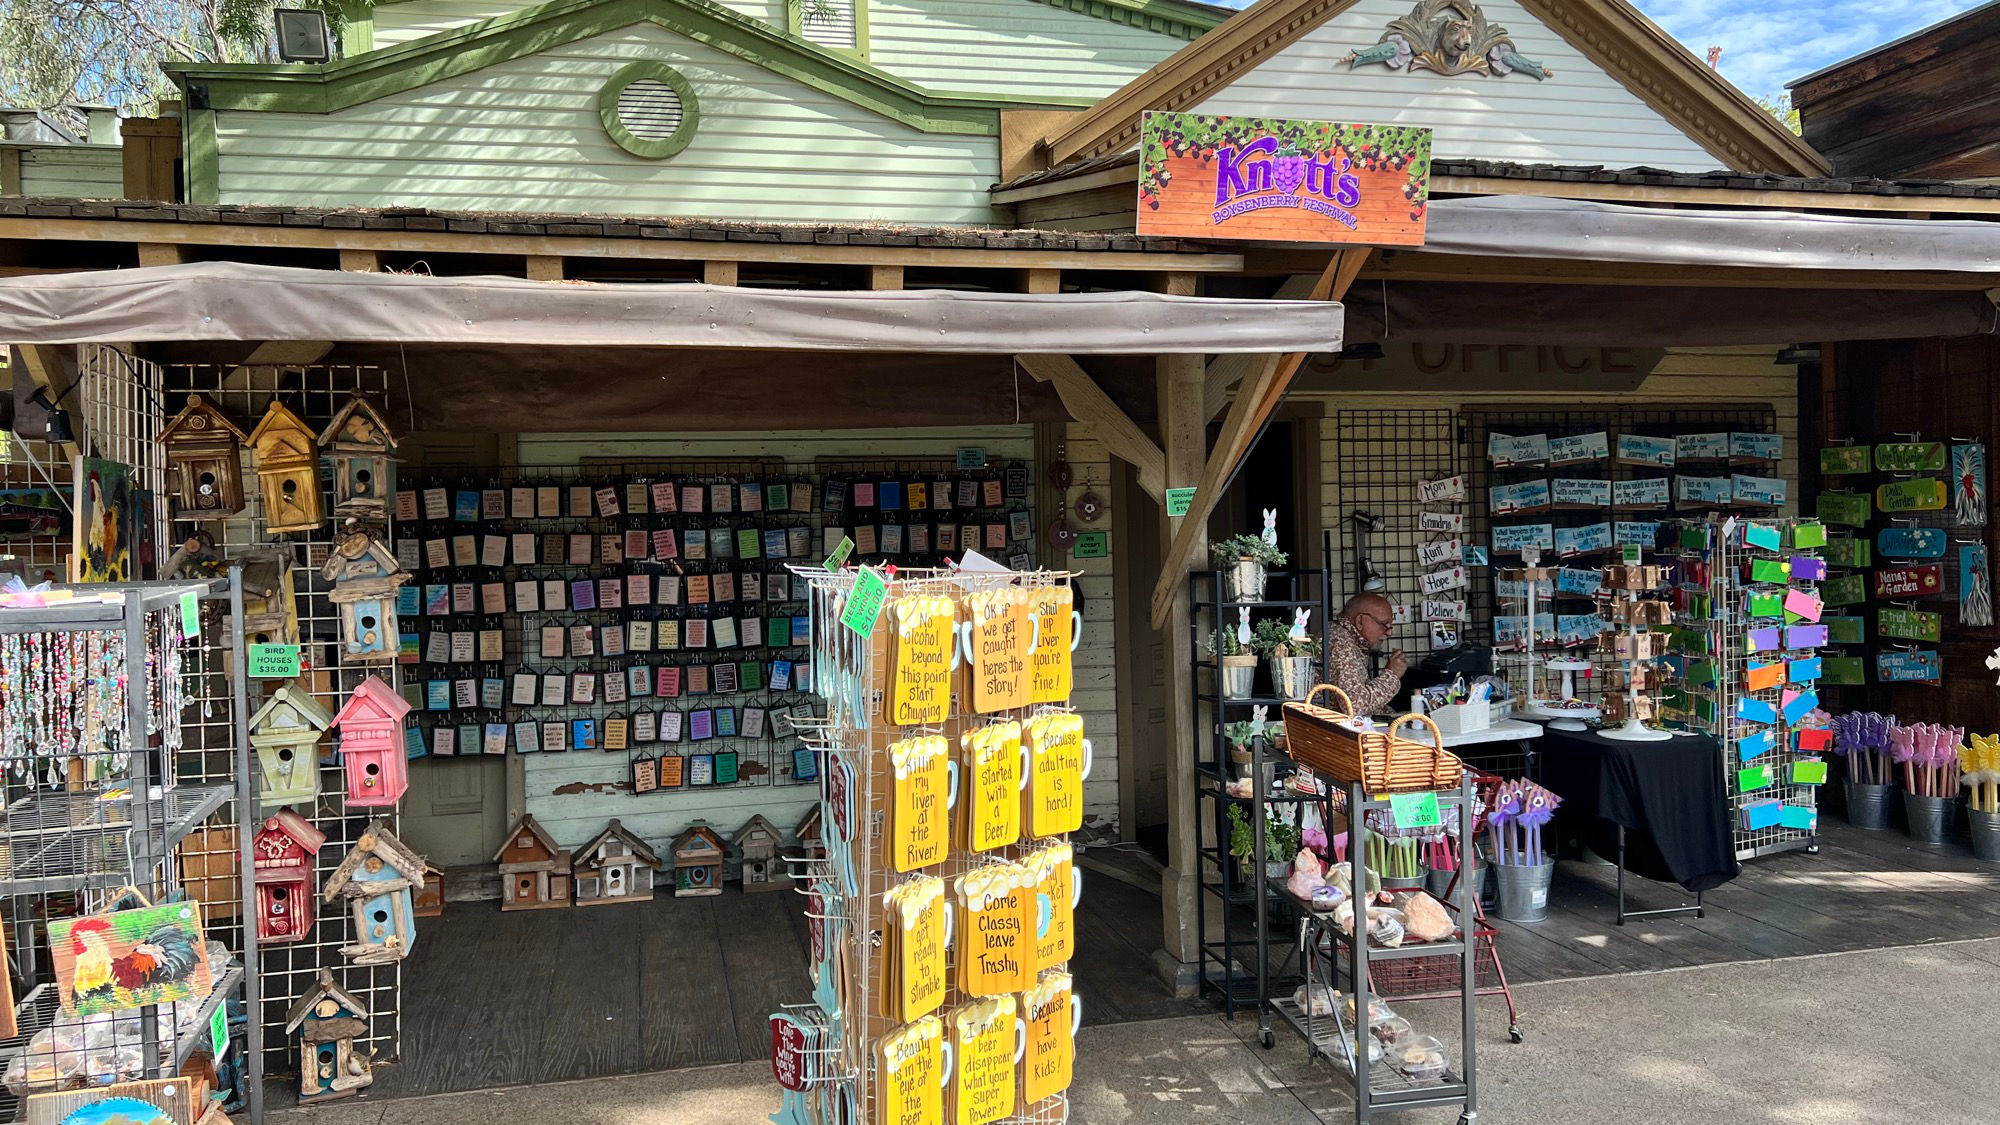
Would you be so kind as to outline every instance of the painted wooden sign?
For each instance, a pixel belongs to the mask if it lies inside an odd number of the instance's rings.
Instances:
[[[1727,432],[1678,435],[1675,440],[1677,461],[1712,460],[1726,460],[1730,453],[1730,436]]]
[[[1874,593],[1877,598],[1888,600],[1935,596],[1943,591],[1941,566],[1934,564],[1922,564],[1913,566],[1879,569],[1874,572]]]
[[[1946,503],[1946,489],[1943,481],[1935,478],[1917,478],[1878,485],[1875,504],[1885,513],[1942,510]]]
[[[1495,433],[1489,433],[1488,438],[1488,460],[1493,467],[1500,468],[1544,464],[1549,459],[1549,439],[1545,434],[1523,435],[1518,436]]]
[[[1503,516],[1546,508],[1551,502],[1550,482],[1545,478],[1494,487],[1490,490],[1490,510],[1494,516]]]
[[[1730,456],[1732,460],[1768,461],[1783,458],[1783,436],[1778,434],[1751,432],[1732,432],[1729,436]]]
[[[1884,472],[1914,472],[1937,471],[1945,468],[1946,458],[1944,445],[1940,442],[1911,442],[1907,443],[1882,443],[1874,447],[1875,469]]]
[[[1877,632],[1882,637],[1936,642],[1941,638],[1942,614],[1885,607],[1877,612]]]
[[[1425,596],[1433,596],[1466,586],[1468,582],[1468,576],[1462,565],[1418,575],[1420,592]]]
[[[1876,658],[1877,679],[1884,683],[1907,682],[1938,682],[1941,678],[1942,664],[1940,654],[1933,650],[1877,653]]]
[[[1822,523],[1842,526],[1865,527],[1873,510],[1871,498],[1867,493],[1847,493],[1825,492],[1818,495],[1815,505],[1815,515]]]
[[[1677,506],[1729,505],[1732,501],[1733,493],[1730,479],[1726,477],[1683,476],[1674,477],[1674,489]]]
[[[1587,525],[1574,528],[1557,528],[1554,533],[1555,549],[1559,557],[1567,558],[1602,550],[1608,550],[1613,546],[1611,524],[1607,522]]]
[[[1016,1106],[1017,1014],[1014,996],[995,996],[989,1000],[959,1007],[950,1015],[954,1065],[950,1081],[953,1096],[949,1121],[954,1125],[979,1125],[1012,1115]]]
[[[1035,963],[1037,972],[1059,966],[1071,959],[1075,952],[1075,908],[1080,899],[1080,889],[1071,844],[1055,843],[1030,854],[1022,862],[1034,876],[1035,903],[1034,914],[1036,950]]]
[[[1023,997],[1027,1019],[1027,1043],[1022,1072],[1022,1098],[1031,1104],[1065,1091],[1072,1082],[1074,1051],[1073,1033],[1077,1024],[1072,979],[1068,973],[1057,973],[1042,980]]]
[[[1428,568],[1438,566],[1447,562],[1461,562],[1463,544],[1457,539],[1442,540],[1419,543],[1417,547],[1418,566]]]
[[[1820,470],[1823,475],[1849,475],[1870,473],[1873,469],[1872,447],[1865,445],[1823,447],[1820,451]]]
[[[895,870],[906,872],[941,862],[948,853],[950,844],[948,808],[955,764],[949,761],[947,740],[939,735],[903,739],[888,747],[892,793],[888,861]]]
[[[1984,443],[1962,443],[1951,446],[1951,487],[1954,524],[1960,527],[1985,527],[1987,520],[1987,452]]]
[[[1659,467],[1673,467],[1676,462],[1676,439],[1632,434],[1619,434],[1616,443],[1616,459],[1622,463]]]
[[[1864,657],[1836,657],[1830,656],[1823,659],[1821,683],[1836,686],[1851,686],[1860,685],[1866,682]]]
[[[1608,434],[1604,430],[1591,433],[1550,438],[1549,449],[1549,459],[1552,466],[1604,460],[1609,456]]]
[[[1834,578],[1823,584],[1821,588],[1823,603],[1830,606],[1855,605],[1867,601],[1867,578],[1865,574],[1856,573]]]
[[[1466,490],[1463,476],[1454,476],[1432,480],[1419,480],[1417,484],[1417,498],[1420,503],[1456,503],[1466,500]]]
[[[1026,808],[1026,827],[1029,834],[1041,838],[1079,831],[1083,819],[1083,785],[1087,753],[1081,715],[1065,712],[1038,715],[1024,724],[1024,737],[1030,750],[1030,769]]]
[[[1781,506],[1786,502],[1788,494],[1787,482],[1780,478],[1767,478],[1736,474],[1731,479],[1732,500],[1737,505],[1766,507]]]
[[[1867,539],[1847,537],[1829,538],[1821,550],[1822,557],[1829,565],[1850,568],[1868,567],[1873,565],[1873,550]]]
[[[1619,507],[1644,508],[1665,508],[1670,501],[1670,483],[1667,477],[1654,477],[1612,482],[1612,503]]]
[[[1551,482],[1551,503],[1560,507],[1609,507],[1612,502],[1612,485],[1610,481],[1589,479],[1557,478]]]
[[[1827,615],[1822,617],[1821,623],[1826,627],[1828,644],[1860,644],[1865,642],[1865,619],[1859,616]]]
[[[971,851],[984,851],[1016,843],[1020,833],[1021,796],[1024,780],[1020,722],[1011,721],[977,728],[961,736],[961,746],[970,774],[966,784],[967,807],[964,813],[966,844]]]
[[[942,723],[949,712],[952,674],[959,664],[954,600],[941,595],[908,595],[897,598],[891,606],[891,619],[895,629],[894,673],[891,693],[893,722],[904,727]]]
[[[1620,545],[1635,545],[1647,548],[1656,547],[1659,538],[1661,523],[1654,521],[1618,521],[1613,524],[1615,542]]]
[[[1426,511],[1419,515],[1418,528],[1420,532],[1455,534],[1462,532],[1465,526],[1465,518],[1463,513],[1455,512],[1444,512]]]
[[[1142,114],[1137,216],[1137,233],[1158,236],[1415,246],[1425,241],[1432,136],[1430,128],[1257,117],[1236,117],[1150,111]]]
[[[968,655],[973,677],[973,710],[982,714],[1024,706],[1030,693],[1027,673],[1033,626],[1028,603],[1028,591],[1018,588],[976,591],[966,597],[966,629],[970,631],[971,650]]]
[[[942,1086],[944,1080],[944,1025],[936,1016],[927,1016],[884,1036],[879,1049],[877,1095],[881,1102],[877,1119],[895,1125],[939,1125],[943,1121]]]
[[[1943,557],[1947,540],[1945,532],[1938,528],[1891,527],[1878,531],[1876,546],[1882,557],[1893,559],[1935,559]]]
[[[1519,553],[1525,550],[1550,551],[1554,549],[1553,524],[1537,524],[1497,526],[1493,528],[1493,550],[1497,553]]]
[[[1961,625],[1971,627],[1984,627],[1993,625],[1994,619],[1988,548],[1983,544],[1962,544],[1959,549],[1959,620]]]
[[[1081,621],[1074,609],[1074,592],[1070,586],[1042,586],[1031,593],[1031,600],[1039,642],[1030,654],[1029,704],[1064,703],[1070,696],[1073,684],[1073,648],[1080,640]]]

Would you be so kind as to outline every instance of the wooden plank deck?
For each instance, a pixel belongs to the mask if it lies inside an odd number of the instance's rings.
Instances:
[[[374,1096],[398,1097],[754,1060],[767,1056],[766,1014],[779,1003],[809,1000],[802,900],[791,894],[748,895],[733,891],[718,897],[676,900],[663,893],[651,903],[504,914],[492,903],[453,903],[441,918],[430,919],[404,974],[402,1062],[379,1070]],[[1674,916],[1614,925],[1614,872],[1569,861],[1561,865],[1547,919],[1533,924],[1498,923],[1500,954],[1511,984],[2000,936],[2000,869],[1973,861],[1967,848],[1915,846],[1899,833],[1868,833],[1828,820],[1820,854],[1793,853],[1750,862],[1737,881],[1708,894],[1706,917]],[[1081,951],[1073,964],[1088,1023],[1121,1023],[1186,1015],[1206,1009],[1168,996],[1153,976],[1150,959],[1160,940],[1158,899],[1142,873],[1123,879],[1092,872],[1078,918]],[[1687,898],[1677,888],[1633,879],[1627,899],[1635,910],[1675,905]],[[1524,1026],[1533,1027],[1533,995],[1519,996]]]

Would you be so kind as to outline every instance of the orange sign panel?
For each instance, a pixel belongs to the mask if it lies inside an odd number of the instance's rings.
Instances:
[[[1148,111],[1142,121],[1137,233],[1162,236],[1377,245],[1421,245],[1425,238],[1432,131],[1424,127],[1339,123],[1279,118],[1231,117]]]

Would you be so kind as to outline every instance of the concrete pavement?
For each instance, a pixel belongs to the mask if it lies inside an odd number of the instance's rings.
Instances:
[[[1516,989],[1528,1041],[1506,1043],[1504,1005],[1481,1000],[1480,1121],[1528,1125],[1684,1125],[1709,1121],[1748,1125],[1889,1125],[2000,1121],[2000,939],[1552,982]],[[1079,1125],[1131,1125],[1189,1121],[1303,1125],[1351,1120],[1351,1098],[1326,1061],[1307,1063],[1303,1044],[1281,1027],[1273,1051],[1257,1047],[1255,1021],[1204,1016],[1085,1029],[1080,1042],[1071,1119]],[[461,1125],[466,1122],[565,1122],[592,1125],[755,1125],[776,1107],[775,1088],[761,1063],[412,1099],[358,1100],[270,1115],[281,1125]],[[1419,1027],[1448,1040],[1452,1005],[1407,1005]],[[1415,1111],[1382,1118],[1400,1125],[1448,1125],[1457,1115],[1446,1111]]]

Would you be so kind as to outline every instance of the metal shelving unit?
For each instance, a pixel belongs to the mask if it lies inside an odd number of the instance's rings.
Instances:
[[[1255,790],[1249,798],[1231,797],[1226,791],[1230,768],[1223,732],[1229,722],[1250,719],[1255,707],[1264,706],[1273,725],[1282,722],[1281,707],[1288,699],[1263,694],[1235,700],[1222,695],[1220,660],[1196,656],[1188,680],[1198,711],[1206,707],[1207,715],[1197,717],[1195,822],[1201,835],[1197,848],[1197,929],[1200,936],[1198,966],[1200,994],[1218,996],[1231,1019],[1240,1007],[1262,1013],[1273,988],[1296,985],[1294,978],[1274,982],[1271,973],[1269,918],[1271,905],[1262,873],[1266,859],[1265,820],[1269,806],[1301,806],[1319,799],[1302,795],[1272,795]],[[1268,571],[1267,589],[1277,589],[1285,597],[1255,601],[1226,601],[1220,571],[1201,571],[1190,575],[1192,650],[1200,654],[1202,633],[1207,632],[1219,654],[1223,628],[1233,629],[1239,608],[1288,615],[1297,608],[1314,609],[1322,637],[1332,621],[1333,606],[1328,570],[1322,569]],[[1228,848],[1228,808],[1243,805],[1254,826],[1253,879],[1238,879]],[[1253,741],[1250,777],[1263,778],[1268,753],[1266,739]],[[1322,643],[1317,679],[1327,677],[1327,647]],[[1220,939],[1209,938],[1211,914],[1220,920]],[[1239,908],[1251,909],[1255,919],[1247,928]],[[1246,959],[1255,959],[1255,973],[1243,969]],[[1271,1035],[1268,1025],[1262,1029],[1268,1046]]]
[[[1433,1107],[1459,1107],[1461,1125],[1471,1125],[1477,1118],[1476,1053],[1477,940],[1472,930],[1478,916],[1470,879],[1458,879],[1450,908],[1460,923],[1460,938],[1454,941],[1407,944],[1396,948],[1378,947],[1366,938],[1366,917],[1357,909],[1358,940],[1340,931],[1330,916],[1302,910],[1299,939],[1308,999],[1318,985],[1337,986],[1344,974],[1357,1019],[1352,1027],[1341,1012],[1345,1001],[1336,1003],[1331,1017],[1316,1017],[1290,997],[1270,998],[1268,1008],[1305,1040],[1310,1058],[1327,1057],[1343,1063],[1355,1089],[1355,1121],[1366,1124],[1378,1112]],[[1367,1015],[1374,995],[1370,967],[1378,962],[1447,957],[1457,958],[1461,1032],[1458,1058],[1438,1080],[1416,1080],[1395,1070],[1387,1061],[1357,1066],[1356,1052],[1365,1052],[1368,1034]],[[1365,812],[1391,806],[1387,798],[1371,798],[1354,782],[1347,786],[1350,834],[1351,887],[1366,887],[1368,840]],[[1475,812],[1473,781],[1468,774],[1457,790],[1438,791],[1438,802],[1445,814],[1458,816],[1461,840],[1473,839]]]

